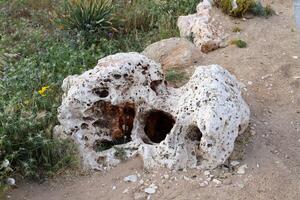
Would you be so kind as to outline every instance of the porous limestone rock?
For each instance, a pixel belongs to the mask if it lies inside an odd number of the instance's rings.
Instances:
[[[160,65],[143,55],[136,53],[119,53],[99,60],[96,67],[80,75],[70,76],[65,79],[62,86],[64,93],[58,116],[60,124],[55,129],[55,134],[59,136],[66,136],[72,138],[78,146],[82,158],[83,164],[86,168],[101,170],[115,165],[139,153],[143,159],[145,167],[150,168],[161,166],[166,166],[173,169],[194,168],[213,168],[223,163],[229,156],[233,149],[236,137],[246,129],[249,119],[249,109],[241,95],[238,80],[227,71],[218,65],[198,66],[188,83],[180,88],[171,88],[166,82]]]
[[[164,70],[172,68],[184,67],[188,67],[194,65],[195,65],[201,61],[203,57],[203,54],[200,49],[196,47],[193,43],[184,38],[171,38],[169,39],[165,39],[154,43],[148,46],[142,53],[142,54],[155,61],[161,64]]]
[[[178,18],[177,25],[180,31],[180,36],[185,38],[189,38],[193,41],[196,46],[200,48],[202,52],[207,53],[218,48],[223,46],[224,35],[222,30],[211,16],[211,8],[212,6],[210,0],[205,0],[199,3],[197,7],[197,13],[185,16],[181,16]]]

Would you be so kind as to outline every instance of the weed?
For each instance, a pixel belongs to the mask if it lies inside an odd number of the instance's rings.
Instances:
[[[232,30],[232,32],[238,33],[236,32],[241,32],[241,28],[237,26],[235,26]]]
[[[235,45],[240,48],[246,48],[247,47],[247,43],[245,41],[238,39],[236,40],[231,40],[230,43],[231,44]]]
[[[116,158],[122,161],[126,160],[127,158],[126,151],[122,148],[121,148],[114,146],[113,148],[115,149],[115,153],[114,154]]]

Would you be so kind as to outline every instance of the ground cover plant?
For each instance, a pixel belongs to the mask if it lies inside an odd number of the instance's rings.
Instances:
[[[80,0],[0,0],[0,135],[0,187],[4,186],[10,178],[19,175],[40,180],[47,176],[51,175],[63,168],[76,165],[75,148],[70,141],[56,139],[53,135],[53,129],[57,122],[57,109],[60,104],[62,92],[60,87],[64,78],[72,74],[80,73],[95,66],[97,60],[107,55],[119,52],[141,51],[148,45],[163,38],[178,36],[176,21],[179,15],[183,15],[194,12],[198,1],[192,0],[173,1],[169,0],[159,1],[137,0],[130,1]]]

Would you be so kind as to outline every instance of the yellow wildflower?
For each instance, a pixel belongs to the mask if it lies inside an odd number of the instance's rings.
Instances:
[[[46,94],[45,93],[50,86],[45,86],[41,88],[38,92],[41,96],[46,96]]]

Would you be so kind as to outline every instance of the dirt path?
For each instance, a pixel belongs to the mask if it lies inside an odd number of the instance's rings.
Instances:
[[[8,195],[9,199],[20,200],[24,199],[37,200],[45,199],[50,200],[84,200],[133,199],[139,195],[141,199],[145,199],[144,193],[138,191],[141,185],[154,183],[159,187],[151,199],[207,199],[225,199],[262,199],[267,200],[276,199],[280,200],[284,199],[293,200],[300,199],[300,32],[296,30],[294,21],[292,0],[275,0],[263,2],[273,2],[272,6],[279,14],[268,19],[260,18],[255,18],[244,21],[236,19],[232,19],[215,10],[216,18],[221,19],[227,33],[231,34],[230,38],[240,38],[248,42],[248,48],[242,49],[232,46],[209,53],[204,59],[203,64],[219,64],[226,68],[247,86],[244,96],[249,104],[252,112],[251,123],[256,133],[251,143],[246,146],[245,158],[241,163],[249,165],[245,175],[229,175],[220,186],[212,182],[206,187],[200,187],[199,182],[192,180],[204,178],[193,170],[186,172],[173,172],[170,179],[162,177],[166,169],[160,169],[150,173],[143,171],[142,164],[139,158],[126,162],[106,173],[99,172],[89,176],[78,176],[67,179],[57,179],[41,184],[24,184],[13,190]],[[132,174],[140,174],[142,180],[146,183],[125,183],[122,178]],[[231,29],[238,25],[242,30],[241,34],[232,33]]]

